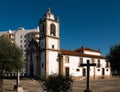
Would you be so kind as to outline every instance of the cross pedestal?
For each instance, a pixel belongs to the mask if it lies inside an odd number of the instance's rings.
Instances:
[[[89,74],[90,66],[96,66],[96,64],[95,63],[91,63],[91,65],[89,60],[87,60],[87,64],[80,64],[80,66],[86,66],[87,68],[87,77],[86,86],[86,90],[83,91],[86,92],[91,92],[89,89]]]
[[[21,73],[17,72],[17,92],[24,92],[23,87],[20,86],[20,74]]]

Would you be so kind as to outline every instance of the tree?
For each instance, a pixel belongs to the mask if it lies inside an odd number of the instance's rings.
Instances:
[[[109,54],[107,56],[109,62],[110,62],[113,73],[114,71],[115,73],[115,70],[120,77],[120,44],[117,44],[113,45],[110,49]]]
[[[0,77],[3,81],[2,77],[3,75],[3,73],[7,72],[16,71],[20,71],[20,70],[23,66],[23,52],[20,48],[15,45],[17,44],[12,43],[8,38],[7,36],[3,35],[4,36],[0,36]]]
[[[71,90],[71,85],[73,81],[71,80],[73,79],[60,75],[52,75],[48,76],[48,77],[44,82],[43,86],[45,87],[45,91],[46,90],[49,92],[68,92],[66,91]]]

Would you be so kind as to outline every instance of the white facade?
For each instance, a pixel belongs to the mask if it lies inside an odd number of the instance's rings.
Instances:
[[[45,15],[43,19],[41,18],[39,26],[40,28],[40,63],[41,76],[46,76],[46,77],[53,74],[61,74],[67,76],[71,76],[74,78],[79,78],[86,77],[87,73],[87,71],[86,67],[80,66],[81,62],[82,64],[86,64],[88,59],[91,62],[89,63],[94,63],[97,65],[95,66],[91,66],[90,69],[90,76],[92,79],[101,78],[110,78],[111,76],[110,64],[106,64],[109,62],[106,62],[106,58],[102,56],[100,50],[94,50],[89,48],[83,47],[80,48],[75,50],[60,50],[60,38],[59,33],[60,35],[59,24],[59,19],[55,20],[55,17],[51,12],[49,8]]]
[[[41,67],[40,66],[41,70],[40,68],[41,71],[41,76],[48,76],[52,74],[59,74],[59,69],[58,54],[60,49],[60,45],[59,30],[59,22],[57,20],[56,21],[54,16],[51,12],[49,8],[48,10],[45,14],[44,18],[40,20],[40,26],[39,24],[40,32],[40,55],[41,59],[40,57]]]
[[[0,35],[7,34],[9,34],[9,36],[12,42],[15,42],[19,47],[23,49],[24,53],[24,59],[27,60],[27,72],[28,76],[35,76],[33,77],[41,76],[46,77],[53,74],[60,74],[66,76],[71,76],[74,78],[82,78],[86,77],[87,73],[87,70],[85,66],[84,67],[79,64],[86,64],[88,59],[91,62],[89,63],[94,63],[97,65],[95,66],[91,66],[90,69],[90,77],[93,79],[106,78],[110,78],[111,76],[110,64],[107,62],[105,57],[101,55],[101,51],[99,50],[92,50],[94,49],[84,47],[84,46],[75,50],[64,50],[60,49],[60,29],[59,20],[57,17],[56,19],[53,13],[52,15],[50,8],[48,8],[48,10],[45,14],[43,18],[40,19],[39,28],[30,30],[26,30],[23,28],[21,28],[15,31],[10,30],[7,32],[1,32]],[[40,33],[39,31],[40,29]],[[27,57],[26,55],[27,53]]]
[[[88,51],[87,51],[82,52],[85,54],[96,55],[100,56],[101,54],[101,53]]]
[[[83,59],[83,60],[82,64],[86,64],[87,62],[85,61],[90,60],[90,64],[91,63],[93,63],[93,62],[92,62],[93,58],[85,57],[78,56],[74,56],[71,54],[72,55],[63,55],[63,61],[62,59],[63,63],[63,73],[62,71],[63,75],[66,75],[66,70],[64,69],[69,68],[69,73],[68,75],[73,77],[74,78],[79,78],[86,77],[87,73],[87,71],[86,67],[80,66],[81,62],[80,60]],[[91,66],[90,69],[90,76],[92,79],[105,78],[110,78],[111,76],[111,72],[109,64],[107,67],[107,63],[105,59],[98,58],[94,58],[94,62],[96,65],[97,66]],[[98,66],[98,60],[100,60],[100,66]],[[69,58],[69,61],[65,61],[67,60],[64,58]],[[72,53],[72,51],[70,52]]]
[[[58,54],[58,52],[50,51],[48,54],[49,58],[48,56],[49,62],[48,61],[49,65],[48,63],[49,67],[48,65],[49,68],[48,75],[57,74],[59,74],[59,62],[57,60],[58,56],[57,58]]]

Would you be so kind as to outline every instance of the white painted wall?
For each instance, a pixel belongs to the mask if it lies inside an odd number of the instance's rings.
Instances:
[[[52,49],[52,45],[54,45],[54,49],[58,49],[56,50],[60,49],[58,47],[58,40],[57,39],[49,38],[48,41],[48,48],[51,49]]]
[[[111,73],[111,72],[110,68],[106,68],[105,71],[105,75],[110,75]],[[108,70],[108,71],[107,72],[107,70]]]
[[[102,68],[97,68],[96,69],[96,75],[101,76],[102,74]],[[99,69],[100,71],[97,70]]]
[[[100,59],[100,64],[101,66],[100,67],[96,67],[96,75],[98,75],[102,76],[102,68],[104,68],[105,75],[111,75],[111,72],[110,67],[108,68],[106,68],[106,65],[107,63],[105,59]],[[97,60],[96,58],[96,62],[97,64]],[[100,71],[98,71],[99,68]],[[108,69],[108,71],[106,70]]]
[[[80,71],[76,71],[76,69],[79,69],[78,65],[79,67],[79,58],[74,56],[70,56],[69,59],[69,63],[70,71],[70,75],[75,76],[79,76]],[[66,64],[65,63],[65,65],[66,65]]]
[[[50,19],[54,20],[54,15],[52,14],[48,14],[50,15],[46,15],[47,20],[48,19]]]
[[[94,66],[91,66],[90,69],[90,76],[94,76],[95,72],[94,74]]]
[[[106,67],[106,63],[105,59],[100,59],[100,63],[102,68],[105,68]]]
[[[101,53],[97,52],[88,51],[84,51],[84,54],[88,54],[93,55],[101,56]]]
[[[52,51],[47,52],[50,54],[48,55],[49,61],[49,75],[54,74],[54,73],[57,74],[59,73],[59,65],[58,56],[58,52]]]
[[[69,56],[69,63],[66,63],[65,60],[65,56],[64,59],[64,67],[70,67],[68,68],[70,69],[69,72],[71,76],[81,76],[82,74],[81,70],[82,72],[82,70],[79,66],[80,62],[78,61],[80,60],[79,57],[73,56]],[[76,70],[79,69],[79,71]],[[65,69],[66,68],[64,68],[64,69]]]
[[[87,68],[86,67],[80,67],[82,66],[79,67],[80,62],[80,58],[83,58],[83,63],[86,64],[87,62],[85,61],[90,60],[90,63],[92,63],[91,60],[91,58],[83,57],[73,56],[69,56],[69,63],[65,63],[65,56],[66,56],[68,55],[64,55],[63,62],[64,60],[64,70],[65,68],[65,67],[69,67],[70,71],[70,75],[73,76],[83,76],[83,68],[85,68],[87,70]],[[90,68],[90,76],[92,76],[96,75],[101,76],[102,74],[102,68],[105,68],[105,75],[110,75],[110,68],[108,68],[107,67],[108,71],[106,71],[106,63],[105,59],[100,59],[100,61],[101,67],[99,68],[97,66],[92,66]],[[94,59],[94,61],[96,64],[97,65],[98,59]],[[81,71],[76,71],[76,69],[79,69]],[[99,69],[101,71],[98,71],[98,69]],[[87,73],[87,71],[85,72]]]

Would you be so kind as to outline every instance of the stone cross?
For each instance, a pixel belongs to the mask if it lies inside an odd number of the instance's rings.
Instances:
[[[96,66],[96,64],[95,63],[91,63],[91,65],[89,60],[87,60],[87,64],[80,64],[80,66],[86,66],[87,68],[87,77],[86,86],[86,90],[83,91],[86,92],[91,92],[89,89],[89,74],[90,66]]]

